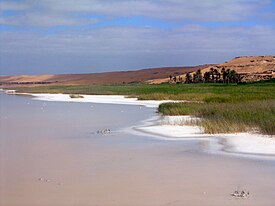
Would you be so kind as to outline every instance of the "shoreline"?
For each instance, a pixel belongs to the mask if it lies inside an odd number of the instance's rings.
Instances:
[[[136,126],[132,129],[132,133],[135,134],[140,135],[140,133],[146,134],[151,137],[159,139],[165,141],[198,141],[204,145],[204,151],[212,153],[220,153],[232,155],[261,158],[275,158],[275,139],[267,135],[262,135],[254,133],[247,133],[225,134],[205,134],[202,129],[197,126],[182,125],[177,124],[178,120],[181,118],[183,118],[185,122],[189,117],[191,122],[193,118],[189,116],[160,116],[143,121],[141,125]],[[162,124],[168,120],[166,119],[170,119],[169,124]],[[175,120],[174,124],[170,124]]]
[[[69,94],[31,94],[31,96],[33,96],[35,100],[50,101],[70,102],[85,103],[93,103],[114,104],[127,105],[142,106],[156,108],[162,103],[171,102],[178,102],[180,101],[162,100],[139,100],[136,98],[127,97],[122,95],[80,95],[84,98],[71,98]],[[19,93],[14,93],[17,94],[21,94]],[[28,94],[26,93],[21,93],[24,94]]]
[[[205,134],[201,128],[197,126],[191,126],[190,123],[199,119],[198,118],[187,116],[161,116],[158,118],[152,118],[148,120],[145,120],[143,125],[136,126],[132,126],[132,130],[138,133],[140,132],[159,139],[168,141],[170,140],[177,141],[190,140],[209,141],[211,145],[215,144],[214,148],[227,153],[233,153],[249,155],[264,156],[275,158],[275,140],[272,136],[253,133],[220,134]],[[31,95],[34,100],[46,101],[65,102],[90,103],[116,104],[151,107],[152,108],[157,108],[161,103],[170,102],[178,102],[171,100],[139,100],[136,98],[130,98],[120,95],[80,95],[84,98],[71,98],[69,94],[42,94],[18,93],[14,90],[3,90],[6,94],[25,95]]]

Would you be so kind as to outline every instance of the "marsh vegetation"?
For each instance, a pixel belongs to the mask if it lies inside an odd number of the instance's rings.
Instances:
[[[231,102],[221,103],[214,102],[208,103],[166,103],[159,106],[159,112],[166,115],[191,115],[196,116],[201,118],[201,121],[195,123],[203,127],[205,132],[210,134],[217,133],[226,133],[245,132],[253,130],[259,131],[263,134],[275,135],[275,100],[265,100],[261,101],[257,100],[255,101],[241,102],[229,103]]]
[[[125,95],[131,97],[136,97],[140,100],[184,100],[195,101],[199,103],[167,103],[160,105],[158,111],[165,115],[192,115],[202,117],[203,121],[196,123],[204,128],[205,132],[210,133],[219,133],[240,132],[257,130],[264,134],[275,135],[275,80],[244,84],[238,84],[234,83],[228,84],[211,83],[191,84],[161,84],[157,85],[139,84],[105,85],[85,85],[63,86],[50,86],[26,87],[14,88],[20,92],[41,93],[89,94],[92,95]]]

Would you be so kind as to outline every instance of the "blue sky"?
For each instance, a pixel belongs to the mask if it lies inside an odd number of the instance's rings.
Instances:
[[[0,75],[59,73],[87,73],[120,70],[129,70],[152,67],[197,65],[207,63],[221,63],[237,56],[248,55],[275,55],[275,0],[269,0],[138,0],[26,0],[0,0]]]

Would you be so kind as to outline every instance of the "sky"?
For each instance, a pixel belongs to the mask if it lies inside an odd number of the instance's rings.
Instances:
[[[275,0],[0,0],[0,75],[64,73],[89,73],[111,71],[133,70],[145,68],[172,66],[186,66],[210,63],[222,63],[237,56],[266,55],[275,55]]]

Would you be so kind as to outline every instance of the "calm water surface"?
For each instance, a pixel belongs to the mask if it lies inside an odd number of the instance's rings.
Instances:
[[[219,154],[211,154],[201,151],[201,144],[196,141],[163,141],[143,135],[136,136],[126,132],[125,128],[139,124],[144,120],[155,115],[156,109],[136,106],[84,103],[50,102],[33,100],[32,97],[0,94],[0,206],[35,205],[165,205],[222,205],[274,205],[275,177],[275,161],[226,156]],[[252,196],[246,200],[236,200],[228,194],[239,187],[251,190]],[[105,135],[97,134],[98,130],[109,128],[112,133]]]

